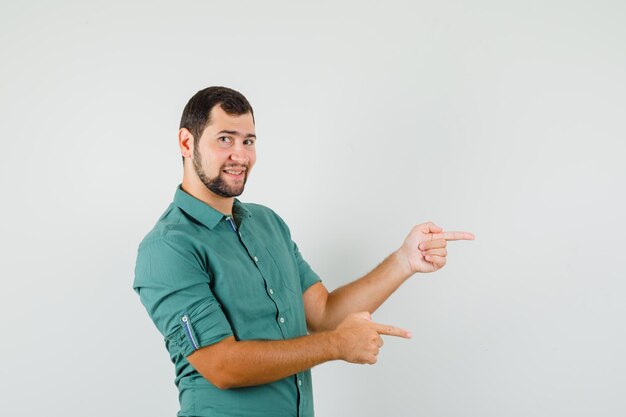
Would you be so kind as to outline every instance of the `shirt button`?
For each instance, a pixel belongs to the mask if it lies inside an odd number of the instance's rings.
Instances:
[[[282,317],[279,318],[280,323],[284,323],[285,321],[286,320]]]
[[[302,380],[298,380],[298,385],[301,386],[302,384]]]
[[[269,292],[271,296],[274,292],[273,289],[270,288],[269,291]]]
[[[255,262],[258,262],[258,258],[256,256],[253,258]]]

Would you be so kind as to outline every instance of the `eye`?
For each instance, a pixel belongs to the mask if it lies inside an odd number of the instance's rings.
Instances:
[[[249,146],[253,146],[255,144],[255,140],[253,139],[247,139],[243,141],[244,145]]]
[[[217,139],[219,144],[223,145],[227,145],[231,143],[232,141],[230,137],[226,136],[222,136]]]

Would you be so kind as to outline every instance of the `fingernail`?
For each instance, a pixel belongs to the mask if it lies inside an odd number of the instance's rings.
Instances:
[[[406,332],[406,334],[408,338],[412,338],[412,333],[410,332]]]

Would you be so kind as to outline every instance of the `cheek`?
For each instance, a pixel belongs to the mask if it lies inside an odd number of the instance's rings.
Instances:
[[[222,167],[224,163],[224,161],[219,158],[216,157],[216,155],[210,155],[203,159],[203,161],[205,170],[213,176],[220,172]]]
[[[253,150],[252,152],[250,152],[248,156],[249,163],[249,167],[251,170],[252,166],[256,163],[256,154]]]

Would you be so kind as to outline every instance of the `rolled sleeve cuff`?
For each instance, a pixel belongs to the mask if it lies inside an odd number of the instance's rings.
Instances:
[[[181,356],[187,357],[197,349],[217,343],[225,338],[233,335],[232,329],[221,308],[220,304],[213,300],[210,302],[204,303],[191,312],[186,312],[181,315],[178,336]]]

